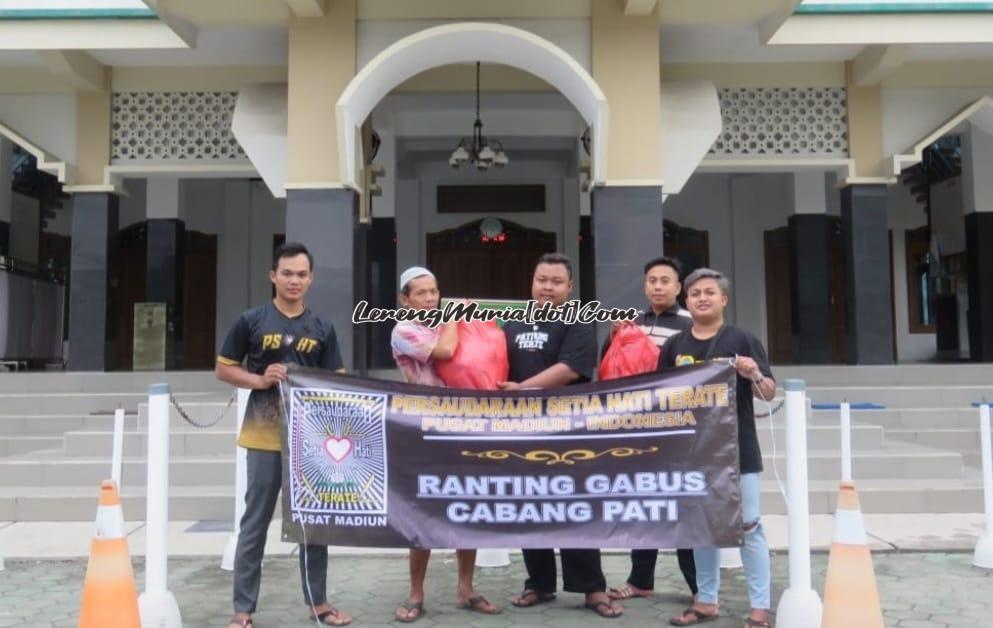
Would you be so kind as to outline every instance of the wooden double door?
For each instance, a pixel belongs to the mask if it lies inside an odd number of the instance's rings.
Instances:
[[[188,370],[209,370],[214,368],[215,352],[217,235],[186,231],[185,236],[182,318],[183,357],[182,368]],[[117,370],[133,370],[134,304],[146,300],[147,258],[145,224],[140,223],[119,231],[117,257],[119,270],[114,293],[116,364]]]
[[[794,362],[793,339],[793,310],[792,275],[794,271],[792,257],[792,245],[788,226],[764,232],[765,266],[765,286],[767,321],[768,347],[771,363],[789,364]],[[848,316],[847,265],[840,219],[831,216],[828,231],[829,300],[831,311],[831,325],[830,330],[832,357],[833,363],[845,363],[848,359]]]
[[[435,274],[445,297],[516,299],[530,299],[534,265],[542,254],[556,252],[556,235],[503,220],[503,240],[482,239],[481,219],[453,229],[427,235],[427,264]]]

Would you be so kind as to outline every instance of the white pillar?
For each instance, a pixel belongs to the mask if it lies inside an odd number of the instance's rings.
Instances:
[[[841,404],[841,445],[842,467],[842,482],[851,482],[852,480],[851,413],[850,404],[846,401]]]
[[[168,589],[168,546],[169,432],[169,410],[170,388],[168,384],[154,384],[149,386],[147,448],[146,527],[145,590],[138,599],[142,628],[181,628],[182,622],[176,599]]]
[[[980,407],[982,463],[984,494],[985,529],[978,541],[974,553],[974,565],[986,569],[993,569],[993,452],[991,452],[991,442],[990,405],[985,403]]]
[[[811,588],[810,556],[810,535],[807,454],[807,404],[804,380],[790,379],[784,381],[787,447],[787,483],[789,550],[789,586],[782,596],[777,609],[777,625],[783,628],[807,628],[821,625],[822,605],[820,598]]]
[[[121,472],[122,468],[123,444],[124,422],[124,408],[116,408],[114,418],[114,426],[112,450],[112,461],[111,478],[115,483],[117,489],[120,493],[122,476]]]

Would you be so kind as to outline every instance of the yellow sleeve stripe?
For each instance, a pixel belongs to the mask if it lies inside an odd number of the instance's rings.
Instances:
[[[242,362],[227,358],[223,356],[217,356],[216,361],[221,364],[231,366],[239,366]]]

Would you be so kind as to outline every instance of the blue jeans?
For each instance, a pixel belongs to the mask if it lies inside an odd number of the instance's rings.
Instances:
[[[746,577],[751,608],[765,610],[770,609],[771,570],[769,548],[760,519],[760,473],[750,473],[741,475],[740,481],[742,502],[742,519],[745,532],[741,556]],[[694,556],[697,570],[698,602],[717,604],[720,586],[720,548],[694,548]]]

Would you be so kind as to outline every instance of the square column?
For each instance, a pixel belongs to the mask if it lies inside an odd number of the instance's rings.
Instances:
[[[11,171],[13,158],[13,143],[5,137],[0,136],[0,256],[8,256],[10,249],[9,243],[10,225],[12,218],[12,175]]]
[[[832,362],[831,330],[832,326],[830,295],[830,278],[828,260],[829,220],[826,214],[796,214],[789,217],[788,226],[791,245],[791,284],[793,344],[793,362],[797,364],[828,364]]]
[[[114,253],[118,228],[119,198],[109,192],[76,193],[73,198],[70,291],[69,350],[68,369],[75,371],[108,371],[114,368],[114,329],[112,294],[110,278],[115,265]]]
[[[152,218],[146,222],[146,279],[145,298],[146,302],[165,303],[167,314],[165,360],[166,370],[182,369],[184,365],[183,334],[185,250],[186,235],[184,222],[178,219]]]
[[[356,274],[365,264],[365,260],[355,260],[355,240],[358,227],[358,195],[351,189],[334,188],[330,189],[288,189],[286,200],[286,240],[300,242],[307,246],[314,258],[314,282],[307,295],[307,306],[319,316],[330,320],[334,325],[345,369],[352,370],[354,363],[354,336],[357,331],[351,321],[356,299]]]
[[[962,175],[966,248],[966,263],[969,304],[967,314],[970,360],[980,362],[993,362],[993,243],[993,177],[989,177],[993,161],[993,136],[971,122],[969,128],[962,136]]]
[[[867,185],[849,185],[842,190],[842,226],[848,270],[849,312],[849,360],[856,364],[891,364],[895,362],[893,320],[891,294],[891,275],[886,186],[879,184]]]
[[[604,307],[644,308],[643,269],[647,261],[663,254],[663,227],[662,188],[658,186],[615,186],[594,188],[591,195],[592,227],[596,297]],[[606,333],[607,325],[600,325],[600,333]],[[577,285],[572,298],[579,298]],[[577,266],[579,260],[572,260]]]

